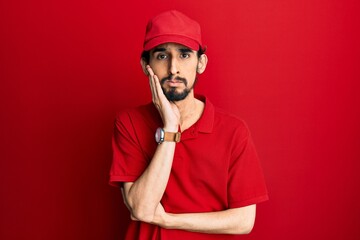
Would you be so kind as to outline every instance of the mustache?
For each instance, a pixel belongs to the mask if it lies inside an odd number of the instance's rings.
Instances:
[[[170,80],[174,80],[174,79],[182,82],[186,85],[184,86],[187,86],[187,80],[184,78],[178,76],[174,78],[173,75],[169,75],[169,76],[162,78],[160,82],[162,86],[165,82],[165,81]]]

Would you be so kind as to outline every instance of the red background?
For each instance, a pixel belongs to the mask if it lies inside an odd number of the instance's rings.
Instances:
[[[359,149],[360,145],[359,69],[360,57],[360,5],[358,0],[292,0],[196,1],[192,0],[172,1],[101,1],[97,0],[31,1],[2,1],[0,3],[0,82],[1,99],[0,146],[0,239],[8,240],[13,239],[122,239],[128,216],[118,190],[107,185],[111,156],[110,140],[115,113],[122,108],[148,102],[150,98],[147,82],[140,69],[139,58],[147,19],[160,11],[175,8],[195,18],[202,26],[204,42],[208,45],[209,64],[198,85],[196,91],[207,95],[216,105],[242,117],[250,127],[261,158],[270,194],[270,201],[259,205],[256,225],[252,234],[242,239],[360,239]]]

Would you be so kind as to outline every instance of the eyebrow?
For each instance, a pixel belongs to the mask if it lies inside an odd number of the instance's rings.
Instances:
[[[186,53],[193,52],[191,49],[187,48],[182,48],[178,50],[182,53]]]
[[[180,47],[179,52],[184,53],[194,52],[189,48],[181,48]],[[160,52],[166,52],[166,48],[155,48],[152,53],[155,54],[153,53]]]
[[[164,52],[167,50],[164,48],[155,48],[153,51],[153,53],[160,52]]]

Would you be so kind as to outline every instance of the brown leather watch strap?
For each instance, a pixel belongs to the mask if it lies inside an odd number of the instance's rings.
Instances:
[[[164,137],[164,141],[176,142],[180,142],[181,134],[180,132],[165,132],[164,135],[165,133]]]

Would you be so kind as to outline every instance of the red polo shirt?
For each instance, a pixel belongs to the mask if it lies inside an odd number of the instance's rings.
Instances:
[[[189,213],[218,211],[230,208],[236,208],[258,203],[268,199],[267,192],[260,164],[248,130],[244,122],[238,118],[214,107],[209,100],[203,97],[199,97],[205,104],[204,112],[199,120],[188,129],[182,132],[181,141],[177,143],[171,172],[168,184],[161,202],[166,212],[173,213]],[[158,112],[152,103],[122,112],[116,118],[113,142],[113,161],[110,173],[110,185],[119,186],[119,182],[133,182],[140,176],[151,160],[157,146],[154,137],[155,130],[163,124]],[[238,236],[230,235],[215,235],[196,233],[178,230],[171,230],[163,229],[157,226],[137,221],[132,221],[128,230],[127,239],[167,239],[171,240],[182,239],[190,240],[213,239],[237,239]]]

